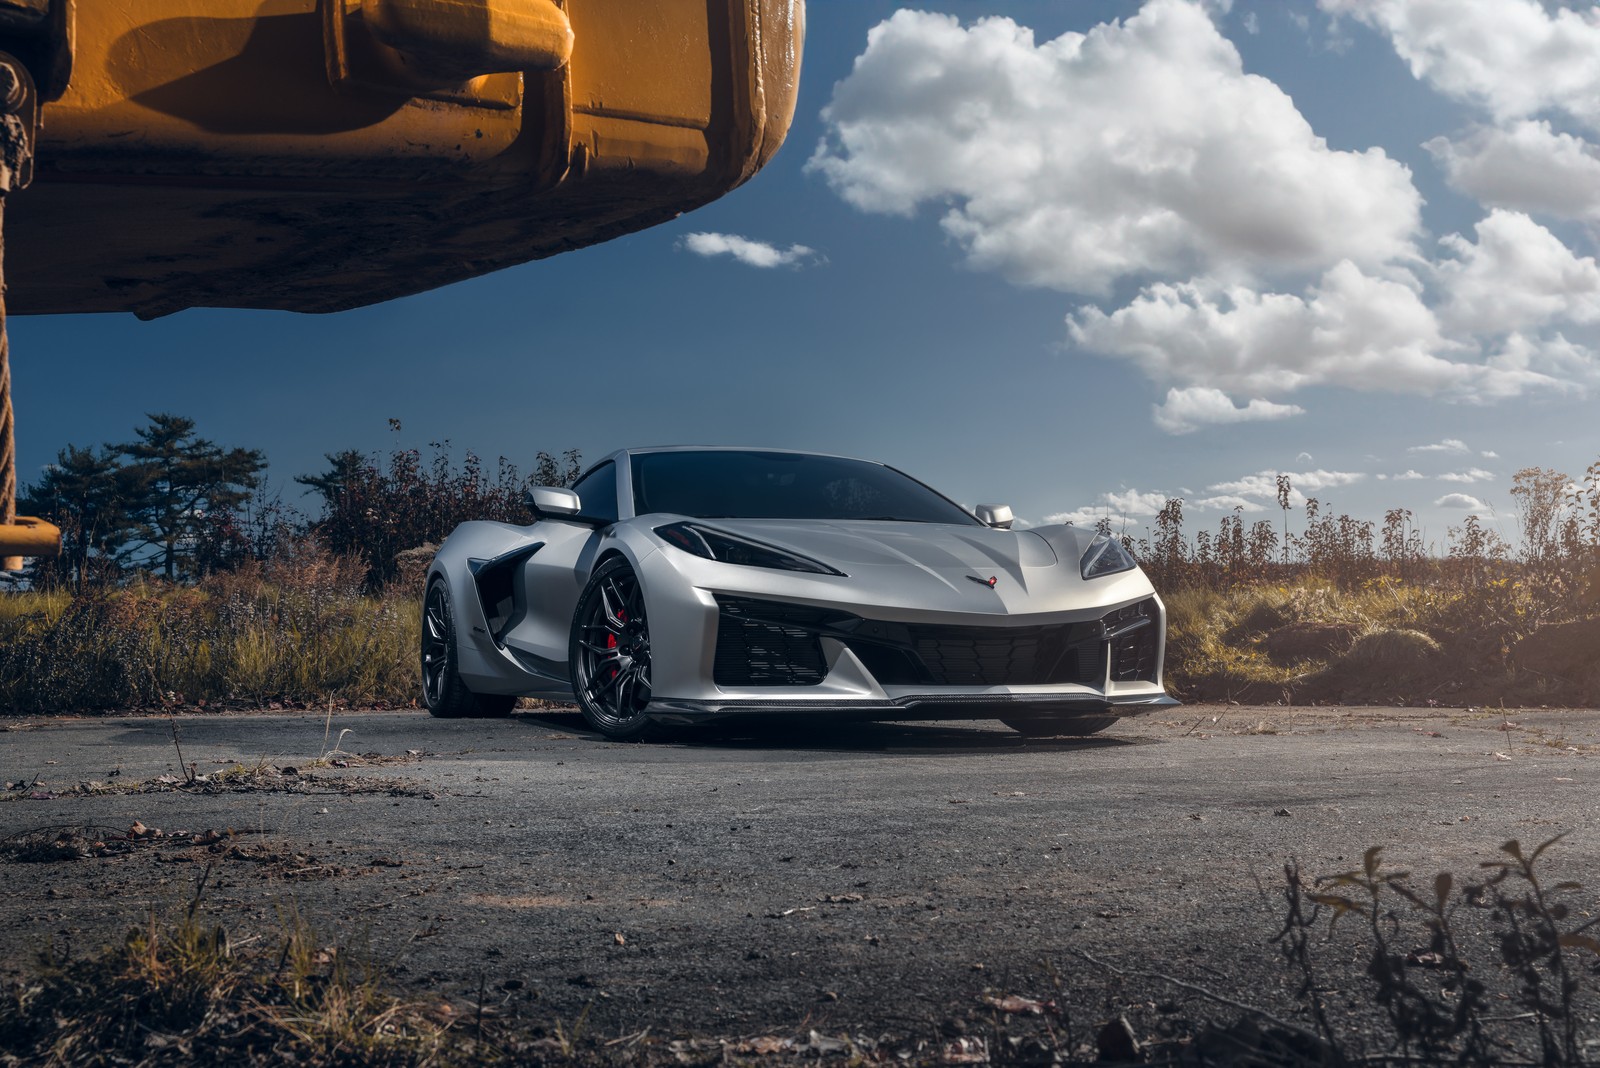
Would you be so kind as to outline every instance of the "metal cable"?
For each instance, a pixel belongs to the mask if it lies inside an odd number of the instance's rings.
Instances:
[[[0,525],[9,525],[15,521],[17,486],[15,463],[14,422],[11,394],[11,380],[9,364],[9,344],[5,310],[3,223],[5,197],[0,194]]]

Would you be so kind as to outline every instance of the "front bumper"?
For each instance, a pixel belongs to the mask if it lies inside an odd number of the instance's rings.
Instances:
[[[662,723],[689,724],[736,716],[805,714],[881,720],[981,719],[1023,714],[1074,716],[1131,716],[1181,704],[1173,697],[1162,693],[1103,695],[1021,694],[921,694],[890,698],[838,699],[799,701],[777,695],[770,699],[739,698],[702,700],[653,699],[648,709],[652,717]]]

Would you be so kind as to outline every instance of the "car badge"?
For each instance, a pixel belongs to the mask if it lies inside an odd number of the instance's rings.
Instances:
[[[982,584],[992,589],[996,587],[997,577],[992,575],[986,579],[975,575],[968,575],[969,580]]]

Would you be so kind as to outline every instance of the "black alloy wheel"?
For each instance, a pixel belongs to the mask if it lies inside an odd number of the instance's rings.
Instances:
[[[448,718],[470,717],[489,718],[507,716],[516,703],[515,695],[474,694],[460,678],[456,663],[454,623],[448,588],[443,578],[436,578],[429,585],[424,601],[421,624],[421,672],[424,704],[433,716]]]
[[[649,629],[641,584],[629,564],[621,558],[612,558],[595,571],[580,598],[574,617],[570,653],[574,690],[584,716],[597,731],[614,740],[640,738],[652,724],[646,711],[652,695]]]

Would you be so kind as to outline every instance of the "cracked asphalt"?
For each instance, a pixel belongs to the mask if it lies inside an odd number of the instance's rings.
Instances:
[[[1293,1014],[1295,983],[1271,939],[1281,923],[1283,864],[1293,857],[1312,875],[1349,869],[1371,845],[1410,870],[1473,873],[1506,840],[1567,836],[1550,855],[1553,874],[1585,881],[1584,906],[1599,912],[1600,712],[1192,706],[1125,721],[1088,740],[1029,741],[996,723],[787,722],[653,744],[607,744],[569,713],[520,713],[504,721],[440,721],[416,712],[188,715],[178,718],[180,761],[167,717],[0,720],[0,860],[0,974],[19,975],[37,947],[102,945],[151,916],[177,916],[205,874],[202,913],[236,941],[272,943],[293,911],[330,942],[364,942],[398,983],[452,999],[487,995],[520,1014],[627,1035],[642,1028],[724,1036],[810,1028],[959,1032],[987,994],[1057,999],[1088,1025],[1125,1011],[1145,1033],[1160,1034],[1164,1018],[1214,1012],[1204,991]],[[1346,946],[1329,965],[1358,974],[1359,957]]]

